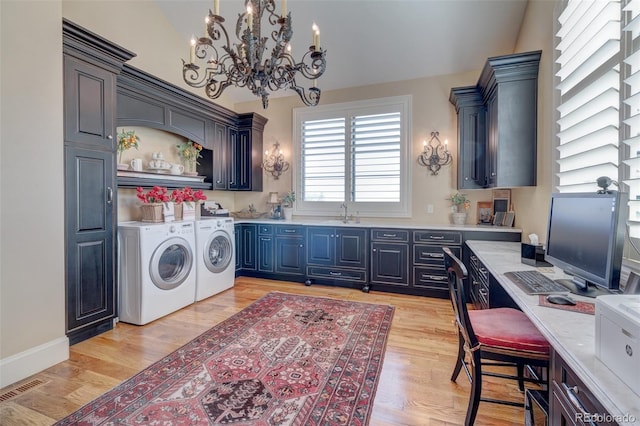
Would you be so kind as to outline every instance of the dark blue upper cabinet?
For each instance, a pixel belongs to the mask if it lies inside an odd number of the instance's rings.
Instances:
[[[538,71],[541,51],[536,51],[488,58],[476,86],[455,88],[451,90],[450,101],[455,107],[458,114],[459,157],[458,162],[458,188],[463,189],[503,187],[535,186],[537,170],[537,91]]]

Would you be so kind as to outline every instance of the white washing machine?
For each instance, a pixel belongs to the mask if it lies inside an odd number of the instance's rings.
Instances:
[[[126,222],[118,225],[119,252],[119,319],[124,322],[142,325],[169,314],[194,302],[196,282],[195,251],[195,227],[193,221],[154,224],[141,222]]]
[[[235,278],[235,243],[233,218],[201,218],[195,222],[196,232],[196,295],[195,300],[200,301],[234,286]]]

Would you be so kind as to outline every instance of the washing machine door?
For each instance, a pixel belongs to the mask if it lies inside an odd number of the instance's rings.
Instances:
[[[180,237],[174,237],[165,241],[157,247],[152,256],[150,264],[150,274],[153,284],[162,290],[170,290],[175,288],[182,284],[188,277],[192,270],[193,260],[193,252],[188,242],[184,239]]]
[[[215,231],[208,239],[203,249],[204,262],[208,270],[214,273],[219,273],[227,269],[227,268],[231,262],[233,253],[233,247],[231,242],[231,238],[227,232],[223,231]]]

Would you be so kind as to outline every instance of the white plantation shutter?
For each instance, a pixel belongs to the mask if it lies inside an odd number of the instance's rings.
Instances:
[[[400,202],[400,177],[401,169],[400,164],[401,118],[399,112],[385,114],[358,116],[351,117],[351,153],[350,157],[352,170],[351,195],[352,200],[356,202]]]
[[[619,105],[620,19],[620,1],[598,1],[568,0],[558,19],[559,28],[556,34],[557,63],[557,87],[560,97],[558,128],[558,178],[557,189],[561,192],[590,192],[596,190],[595,180],[601,176],[608,176],[614,179],[618,177]]]
[[[344,201],[345,174],[345,133],[346,125],[344,117],[339,119],[311,120],[302,123],[302,137],[301,141],[302,161],[302,174],[304,178],[302,184],[301,199],[305,201],[327,201],[340,202]]]
[[[629,0],[623,8],[624,18],[623,36],[624,44],[623,51],[624,55],[623,74],[623,142],[627,149],[624,162],[628,165],[628,173],[625,181],[629,189],[630,209],[629,213],[630,227],[630,236],[640,239],[640,0]],[[632,255],[637,258],[639,254]]]
[[[297,214],[321,215],[339,213],[342,203],[346,203],[351,214],[358,213],[362,216],[382,216],[405,217],[410,215],[410,163],[408,159],[408,133],[410,118],[410,95],[388,98],[307,108],[294,108],[294,145],[297,150],[296,156],[298,161],[294,162],[295,189],[299,195],[295,208]]]

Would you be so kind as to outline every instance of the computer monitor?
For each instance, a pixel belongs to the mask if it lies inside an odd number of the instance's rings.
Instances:
[[[626,224],[628,194],[615,191],[608,193],[552,193],[549,216],[545,259],[573,277],[568,280],[558,280],[573,293],[593,297],[603,294],[607,294],[618,289],[619,285]]]

